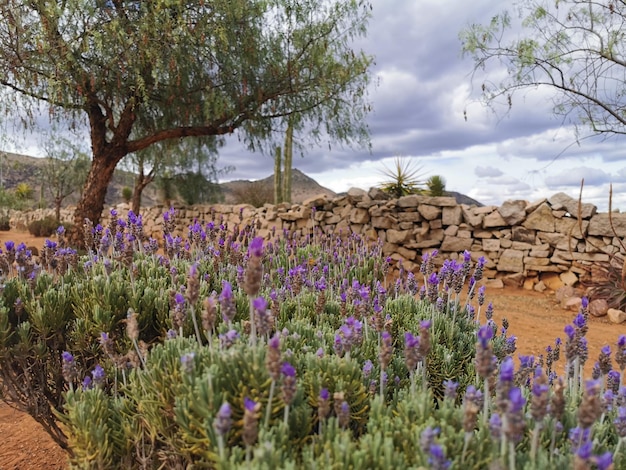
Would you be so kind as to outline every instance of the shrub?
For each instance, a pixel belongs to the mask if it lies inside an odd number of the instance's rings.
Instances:
[[[476,288],[482,277],[483,259],[473,266],[468,252],[461,262],[446,260],[438,271],[432,255],[423,255],[421,287],[412,272],[385,286],[387,266],[380,244],[369,245],[356,234],[344,239],[321,233],[296,238],[287,233],[264,244],[249,225],[229,235],[222,226],[196,224],[190,228],[188,244],[168,233],[173,211],[167,213],[164,256],[154,256],[155,242],[137,247],[136,238],[116,237],[112,247],[104,236],[82,260],[75,253],[48,241],[42,252],[43,272],[35,271],[24,248],[9,246],[0,256],[2,272],[15,273],[0,292],[0,381],[6,395],[29,409],[57,440],[72,450],[71,462],[75,467],[122,468],[315,468],[490,468],[575,468],[581,458],[606,469],[613,458],[617,469],[626,465],[622,404],[626,393],[619,374],[606,368],[608,351],[597,371],[598,381],[582,383],[580,373],[585,360],[584,337],[587,327],[584,309],[566,329],[564,376],[553,373],[559,350],[548,350],[545,358],[524,357],[514,366],[514,338],[492,321],[490,306],[484,312],[484,287]],[[626,367],[626,337],[619,338],[614,359],[623,371]],[[119,230],[133,233],[141,227],[131,218]]]
[[[29,223],[27,228],[30,234],[36,237],[48,237],[52,236],[58,228],[60,224],[54,217],[46,217],[43,219],[35,220]]]
[[[10,226],[10,216],[6,215],[2,215],[1,217],[0,215],[0,231],[9,231],[11,227]]]
[[[233,191],[236,204],[249,204],[255,207],[261,207],[267,203],[273,203],[274,199],[273,187],[260,181],[254,181],[244,185],[240,188]]]
[[[133,192],[132,188],[126,186],[122,188],[122,197],[125,203],[130,203],[130,202],[132,198]]]

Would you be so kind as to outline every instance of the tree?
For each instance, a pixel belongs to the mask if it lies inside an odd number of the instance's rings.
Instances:
[[[7,0],[0,5],[0,83],[6,92],[1,103],[6,109],[23,110],[25,123],[32,125],[42,104],[48,106],[51,118],[76,126],[87,125],[91,141],[92,163],[75,215],[75,242],[84,218],[99,221],[104,205],[106,190],[117,165],[124,156],[163,141],[194,136],[222,136],[236,132],[250,149],[268,149],[275,129],[284,128],[290,115],[297,114],[300,127],[306,128],[315,144],[325,139],[359,145],[367,142],[368,132],[363,118],[369,109],[366,98],[371,58],[351,48],[351,40],[364,34],[371,7],[368,0],[155,0],[148,2],[124,0],[63,2]]]
[[[46,162],[41,171],[42,181],[42,195],[44,187],[48,188],[52,195],[55,211],[55,219],[58,224],[60,221],[60,213],[63,202],[66,198],[81,188],[86,178],[88,170],[88,156],[69,140],[59,136],[51,136],[44,144],[44,150],[46,154]]]
[[[197,182],[217,183],[217,178],[221,174],[231,171],[231,167],[227,167],[220,170],[216,169],[217,155],[217,150],[224,142],[220,139],[211,136],[185,139],[170,140],[158,142],[147,148],[127,156],[126,162],[132,171],[136,173],[131,201],[133,213],[139,214],[140,209],[142,191],[160,175],[165,175],[178,181],[185,180],[181,175],[196,174],[200,178]],[[194,192],[193,188],[184,188],[184,191]],[[200,197],[200,201],[205,202],[207,197]],[[209,176],[208,179],[203,176],[206,172]]]
[[[592,2],[587,0],[554,0],[550,1],[525,0],[519,3],[522,36],[509,34],[513,24],[510,14],[506,11],[493,17],[488,25],[472,25],[460,34],[463,51],[474,59],[474,72],[487,69],[490,64],[506,67],[507,77],[497,84],[487,80],[482,84],[483,98],[489,106],[505,101],[510,109],[516,91],[545,87],[556,91],[554,99],[554,113],[570,119],[577,125],[582,124],[589,127],[594,134],[626,134],[626,82],[623,77],[626,72],[626,31],[623,27],[626,16],[626,3],[604,0]]]

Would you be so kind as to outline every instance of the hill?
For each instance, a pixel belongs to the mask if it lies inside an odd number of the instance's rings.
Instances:
[[[33,191],[34,200],[33,205],[40,205],[44,207],[53,207],[53,195],[45,180],[45,159],[5,152],[0,152],[0,189],[13,190],[21,183],[27,184]],[[243,180],[236,180],[220,183],[224,204],[250,203],[259,206],[264,203],[273,201],[273,174],[267,177],[256,181]],[[299,170],[294,168],[292,172],[292,203],[300,203],[309,198],[322,194],[332,198],[338,194],[320,184]],[[108,189],[105,202],[109,206],[122,202],[122,188],[127,187],[132,188],[135,175],[130,172],[119,169],[114,172],[113,180]],[[142,200],[142,206],[150,207],[159,203],[158,191],[155,184],[151,184],[143,191]],[[446,195],[456,197],[456,203],[481,206],[481,203],[457,192],[446,191]],[[64,200],[64,205],[71,205],[77,203],[80,193],[76,192]]]
[[[242,180],[237,180],[226,182],[220,184],[224,198],[224,202],[228,204],[240,203],[244,200],[253,198],[262,202],[266,202],[273,201],[273,189],[274,185],[273,174],[263,179],[254,181]],[[309,198],[315,196],[322,194],[326,194],[331,198],[336,196],[336,193],[329,189],[322,186],[299,170],[294,168],[292,171],[292,203],[300,203]]]

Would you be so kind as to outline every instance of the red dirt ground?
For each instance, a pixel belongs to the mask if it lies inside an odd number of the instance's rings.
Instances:
[[[564,337],[563,328],[574,319],[575,313],[561,309],[555,299],[554,292],[541,293],[508,287],[503,289],[492,289],[487,291],[487,301],[494,303],[494,319],[500,326],[503,316],[510,322],[509,332],[517,337],[518,350],[516,354],[541,354],[547,345],[553,344],[556,337]],[[0,434],[2,441],[0,448],[0,470],[45,469],[58,470],[67,468],[66,455],[49,437],[37,422],[27,415],[11,408],[0,400]],[[613,346],[620,334],[626,334],[626,324],[617,325],[609,322],[607,318],[595,318],[591,317],[587,337],[589,344],[589,363],[593,364],[598,356],[601,347],[607,344]],[[28,233],[18,232],[0,232],[0,243],[10,240],[39,248],[43,245],[44,238],[33,238]]]

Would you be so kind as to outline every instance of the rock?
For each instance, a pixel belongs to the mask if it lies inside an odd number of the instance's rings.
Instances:
[[[502,280],[503,279],[488,279],[484,282],[487,288],[500,289],[504,288],[504,284]]]
[[[443,241],[441,245],[441,251],[450,252],[462,252],[471,248],[473,241],[471,238],[462,238],[455,236],[446,236]]]
[[[537,278],[531,277],[533,278],[528,278],[524,280],[523,285],[523,289],[526,290],[533,290],[534,286],[537,281]]]
[[[444,226],[457,225],[461,225],[463,218],[461,207],[457,205],[453,207],[443,207],[442,220]]]
[[[368,194],[371,200],[388,200],[392,197],[390,195],[381,189],[376,187],[373,187],[369,189]]]
[[[483,224],[483,228],[503,227],[509,225],[503,218],[497,210],[496,210],[484,216]]]
[[[533,290],[537,291],[538,292],[544,292],[547,288],[543,281],[539,281],[534,285]]]
[[[555,290],[555,296],[558,302],[562,304],[569,298],[574,297],[576,293],[575,289],[571,286],[564,286]]]
[[[571,297],[564,300],[566,301],[562,302],[562,304],[565,309],[568,310],[572,311],[577,312],[579,311],[582,304],[582,298],[575,296],[576,297]]]
[[[517,287],[521,287],[526,279],[522,273],[514,273],[512,274],[506,275],[503,279],[503,283],[507,286]]]
[[[348,190],[347,195],[349,199],[351,202],[356,203],[361,202],[367,198],[368,198],[367,192],[365,190],[358,188],[353,187]]]
[[[607,313],[609,320],[613,323],[620,324],[626,321],[626,312],[616,309],[610,308],[612,309],[608,309]]]
[[[592,235],[612,237],[616,235],[621,238],[626,236],[626,213],[613,213],[611,216],[615,230],[615,234],[609,221],[609,213],[603,213],[601,214],[596,214],[591,218],[588,229],[588,234]]]
[[[420,200],[419,196],[415,195],[407,195],[409,196],[404,196],[398,199],[396,203],[398,207],[403,208],[413,207],[417,207],[420,201]]]
[[[523,242],[531,244],[535,244],[536,234],[536,230],[531,230],[521,226],[513,226],[512,229],[512,233],[511,240],[514,241]]]
[[[497,267],[497,271],[514,272],[523,272],[524,268],[523,261],[523,252],[515,250],[509,249],[505,249],[500,256]]]
[[[424,204],[419,204],[418,209],[419,213],[427,220],[433,220],[438,218],[441,216],[442,210],[440,207]]]
[[[563,192],[559,192],[548,199],[548,201],[554,210],[565,209],[573,217],[578,218],[579,207],[578,200],[571,197]],[[580,218],[584,219],[588,219],[595,215],[597,211],[597,207],[595,205],[587,203],[582,203],[580,206]]]
[[[578,276],[574,273],[570,271],[566,271],[566,272],[560,274],[560,278],[566,286],[573,286],[577,284],[578,282]]]
[[[320,194],[315,196],[314,196],[303,201],[302,205],[306,206],[307,207],[315,207],[317,208],[324,205],[325,204],[329,201],[329,198],[327,194]]]
[[[407,230],[400,231],[392,229],[388,229],[386,233],[387,239],[388,242],[394,244],[402,244],[406,242],[410,239],[411,235],[411,231]]]
[[[533,230],[539,230],[545,232],[555,232],[555,220],[550,207],[547,203],[542,203],[536,210],[529,214],[525,221],[522,224],[523,227]]]
[[[561,301],[564,297],[565,298],[573,296],[575,292],[573,288],[568,289],[566,294],[560,294],[562,298],[559,298],[559,292],[564,292],[564,284],[557,273],[544,273],[541,278],[545,285],[550,289],[557,293],[557,300]]]
[[[601,317],[606,315],[609,307],[607,301],[604,299],[593,299],[589,304],[588,309],[590,314],[595,317]]]
[[[526,201],[520,200],[516,200],[512,201],[506,201],[497,209],[502,218],[506,223],[506,224],[511,226],[516,225],[523,221],[526,217],[526,213],[525,208],[527,204]]]
[[[360,208],[356,208],[351,211],[350,217],[350,222],[357,224],[364,224],[370,222],[370,217],[369,213],[366,209]]]

